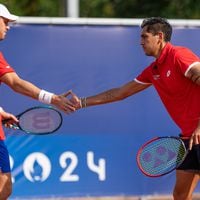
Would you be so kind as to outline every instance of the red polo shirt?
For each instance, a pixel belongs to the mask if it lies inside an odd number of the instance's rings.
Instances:
[[[200,87],[187,78],[186,79],[186,75],[188,71],[195,63],[199,63],[200,59],[192,52],[188,49],[183,47],[174,46],[168,42],[162,51],[162,52],[159,58],[144,70],[144,71],[134,80],[142,84],[153,84],[166,108],[172,118],[182,131],[183,136],[190,136],[196,128],[198,124],[200,117]]]
[[[7,73],[14,72],[14,71],[6,61],[3,56],[1,52],[0,53],[0,77],[1,77],[5,74]],[[4,132],[2,126],[2,124],[0,124],[0,140],[4,140],[5,138]],[[1,120],[1,115],[0,117],[0,122]]]

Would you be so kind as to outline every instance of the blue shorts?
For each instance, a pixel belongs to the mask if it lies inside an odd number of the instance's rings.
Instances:
[[[196,145],[193,145],[193,146],[192,150],[190,150],[182,164],[176,169],[181,170],[196,171],[200,172],[200,144]],[[185,139],[187,140],[183,140],[184,143],[186,148],[187,150],[189,146],[189,139]]]
[[[5,173],[7,173],[11,172],[10,167],[9,155],[6,145],[5,145],[3,140],[0,140],[0,172]]]

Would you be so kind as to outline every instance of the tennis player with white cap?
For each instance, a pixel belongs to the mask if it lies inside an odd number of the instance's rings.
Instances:
[[[0,4],[0,16],[10,21],[16,21],[18,18],[18,16],[11,14],[6,7],[2,4]]]
[[[20,78],[12,67],[8,63],[3,56],[3,55],[0,51],[0,83],[4,83],[16,92],[40,101],[46,104],[51,104],[55,106],[59,109],[66,113],[69,113],[75,110],[72,103],[65,97],[71,93],[71,90],[61,95],[57,95],[39,88],[33,84],[27,81]],[[1,122],[0,124],[0,200],[7,200],[10,195],[11,195],[12,189],[11,173],[9,159],[9,154],[4,142],[5,136]],[[0,40],[5,39],[7,31],[9,30],[9,22],[17,21],[18,16],[11,14],[8,10],[4,5],[0,4]],[[0,111],[0,120],[9,119],[13,119],[14,122],[18,122],[14,115],[6,112],[1,108]]]

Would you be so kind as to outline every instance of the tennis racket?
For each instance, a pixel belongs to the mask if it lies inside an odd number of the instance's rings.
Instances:
[[[2,122],[7,128],[6,124],[10,123],[13,125],[10,128],[22,130],[23,131],[30,134],[41,135],[48,134],[52,133],[56,131],[61,127],[63,119],[61,113],[57,110],[52,107],[48,106],[40,106],[36,107],[33,107],[28,109],[16,116],[19,121],[16,125],[16,123],[12,124],[13,123],[9,120],[3,120]]]
[[[175,137],[156,137],[144,144],[139,150],[137,154],[137,163],[139,168],[142,172],[144,174],[149,177],[159,177],[169,173],[176,169],[184,160],[189,150],[187,150],[181,138]]]

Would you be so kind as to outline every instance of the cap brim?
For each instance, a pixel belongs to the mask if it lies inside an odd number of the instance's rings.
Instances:
[[[11,22],[12,22],[16,21],[19,17],[15,15],[9,14],[11,15],[4,15],[4,16],[2,15],[0,16],[10,21]]]
[[[11,22],[16,21],[19,17],[15,15],[12,15],[12,14],[8,17],[6,18]]]

